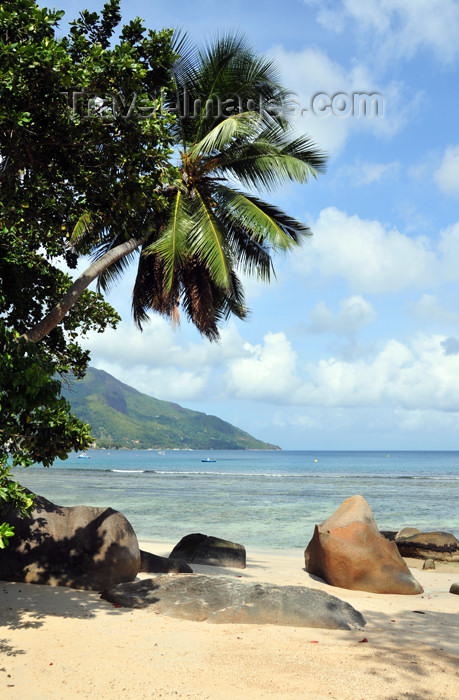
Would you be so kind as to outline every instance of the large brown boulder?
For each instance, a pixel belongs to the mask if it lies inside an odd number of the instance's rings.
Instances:
[[[35,496],[35,505],[30,518],[21,519],[16,512],[2,515],[16,529],[9,545],[0,555],[0,580],[67,586],[74,588],[99,591],[121,582],[133,581],[140,569],[140,552],[136,536],[131,525],[122,514],[110,508],[101,508],[85,506],[61,507],[40,496]]]
[[[314,534],[305,551],[305,563],[307,571],[322,578],[331,585],[343,588],[377,593],[418,594],[424,590],[412,575],[397,549],[395,542],[391,542],[380,534],[370,508],[362,496],[354,496],[344,501],[335,513],[321,524],[315,526]]]
[[[403,536],[396,539],[397,546],[402,556],[424,559],[430,559],[449,562],[459,561],[459,542],[453,534],[442,532],[434,532],[422,533],[420,531],[410,536]]]
[[[195,564],[237,568],[246,568],[246,551],[243,545],[235,543],[215,537],[206,535],[199,533],[193,533],[182,538],[169,555],[170,558]]]

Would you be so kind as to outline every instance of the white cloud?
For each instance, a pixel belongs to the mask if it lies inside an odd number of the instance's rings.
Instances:
[[[90,348],[92,353],[105,361],[116,364],[120,357],[127,357],[131,366],[147,365],[161,367],[179,367],[183,369],[190,369],[201,364],[222,364],[229,358],[238,353],[238,349],[244,342],[232,324],[221,330],[221,343],[211,343],[207,341],[189,342],[184,341],[178,328],[176,332],[169,322],[158,315],[153,314],[150,323],[146,324],[142,333],[131,323],[123,323],[115,330],[109,329],[103,334],[90,333],[87,340],[83,341],[84,346]]]
[[[280,46],[272,48],[270,53],[280,67],[283,75],[283,83],[298,96],[301,108],[308,110],[305,116],[295,118],[295,126],[308,132],[320,147],[330,153],[338,152],[347,139],[351,119],[343,119],[330,115],[326,117],[316,117],[310,112],[311,102],[315,95],[319,93],[326,93],[332,95],[338,92],[344,92],[348,90],[351,82],[349,77],[340,65],[331,61],[325,53],[316,49],[309,48],[302,51],[289,51]]]
[[[298,391],[295,399],[299,402],[313,405],[346,406],[354,406],[377,405],[383,400],[385,391],[392,385],[395,378],[397,368],[414,360],[409,348],[391,339],[371,363],[360,360],[353,362],[348,362],[333,358],[321,360],[317,365],[308,364],[309,380]]]
[[[254,346],[248,343],[244,344],[244,355],[229,362],[226,378],[226,392],[233,397],[275,402],[284,401],[296,387],[297,379],[295,375],[296,355],[284,333],[269,333],[264,336],[264,344]]]
[[[443,335],[417,336],[406,344],[391,338],[369,359],[360,358],[349,361],[332,357],[322,359],[315,363],[307,363],[304,367],[298,366],[298,358],[289,341],[283,333],[265,335],[263,345],[253,346],[247,343],[242,347],[242,356],[229,362],[226,377],[226,396],[253,401],[265,401],[291,406],[347,408],[369,407],[414,410],[459,411],[459,352],[448,352]],[[283,421],[279,413],[276,418],[277,425]]]
[[[298,367],[298,356],[283,333],[265,335],[263,345],[255,346],[245,344],[242,349],[242,356],[229,362],[226,378],[226,392],[228,396],[255,401],[265,401],[307,407],[367,407],[379,408],[388,407],[412,410],[459,411],[459,352],[449,352],[445,344],[448,339],[441,335],[419,336],[406,343],[391,339],[369,359],[360,358],[348,361],[331,357]],[[277,425],[283,421],[279,413],[276,418]],[[312,419],[310,415],[303,420],[305,425]],[[304,411],[298,415],[308,416]]]
[[[367,43],[371,42],[373,47],[378,46],[377,55],[385,60],[396,60],[402,57],[411,58],[421,49],[431,49],[442,62],[449,62],[456,58],[459,50],[457,39],[459,28],[459,3],[455,0],[340,0],[326,0],[319,3],[315,0],[304,0],[308,4],[318,6],[317,20],[325,26],[343,31],[348,21],[360,32],[361,36]]]
[[[321,211],[318,219],[310,224],[314,235],[294,258],[293,263],[302,276],[308,277],[317,272],[327,278],[343,278],[352,291],[359,293],[395,293],[405,289],[440,285],[446,282],[459,282],[459,222],[441,231],[437,241],[423,236],[411,237],[393,228],[389,228],[376,220],[364,220],[356,215],[350,216],[334,207],[330,207]]]
[[[363,293],[397,292],[408,287],[428,283],[434,276],[437,261],[435,255],[429,248],[428,242],[423,238],[411,238],[394,229],[389,229],[376,220],[364,220],[355,215],[349,216],[333,207],[321,211],[318,221],[312,224],[314,235],[303,248],[300,254],[296,256],[294,263],[303,274],[309,274],[314,270],[319,270],[325,277],[342,277],[347,281],[351,289]],[[459,253],[459,230],[457,237]]]
[[[285,412],[277,411],[274,414],[273,421],[274,425],[285,428],[285,427],[290,426],[302,430],[323,429],[323,422],[316,417],[312,417],[311,412],[306,413],[304,412],[299,413],[295,411],[294,417],[286,416]]]
[[[409,302],[408,307],[414,317],[423,323],[434,323],[438,322],[445,323],[453,323],[457,322],[459,318],[458,314],[450,311],[441,305],[435,295],[425,293],[417,302]]]
[[[309,379],[299,388],[294,397],[295,401],[304,405],[357,406],[391,406],[411,410],[459,411],[459,354],[446,354],[443,346],[444,336],[421,336],[406,344],[390,339],[372,361],[359,361],[352,363],[332,358],[321,361],[315,365],[308,365]]]
[[[338,179],[344,177],[347,183],[355,186],[368,185],[378,182],[389,177],[394,178],[400,169],[400,165],[399,161],[393,161],[389,163],[371,163],[358,161],[352,166],[344,166],[338,170],[337,175]]]
[[[459,146],[449,146],[446,150],[439,168],[434,173],[435,180],[440,190],[447,194],[459,197]]]
[[[355,295],[348,298],[342,299],[339,304],[339,310],[336,317],[323,301],[317,304],[310,313],[310,323],[307,329],[310,333],[334,333],[338,335],[347,336],[353,335],[362,328],[371,323],[375,320],[377,314],[371,303],[367,301],[360,295]]]
[[[442,267],[440,271],[441,278],[445,281],[459,281],[459,222],[451,226],[441,232],[438,247],[439,253],[442,257]]]
[[[111,374],[119,380],[143,393],[162,400],[182,402],[192,400],[197,400],[205,396],[209,384],[210,370],[202,367],[197,368],[193,371],[185,371],[175,367],[162,368],[146,365],[129,366],[121,358],[119,363],[112,363],[96,359],[90,364],[98,369],[102,369]]]
[[[455,432],[459,431],[459,413],[451,412],[444,412],[436,410],[416,410],[396,409],[394,413],[397,423],[398,429],[405,432],[437,433],[442,431]]]
[[[331,60],[325,52],[315,48],[308,48],[298,51],[288,51],[282,45],[271,48],[270,54],[280,66],[283,76],[283,83],[296,94],[304,115],[298,117],[299,107],[296,112],[295,124],[300,130],[308,132],[318,144],[330,154],[338,152],[343,146],[351,133],[355,131],[369,131],[383,137],[390,138],[404,127],[417,111],[421,95],[412,93],[402,82],[392,81],[386,84],[380,84],[373,73],[363,64],[356,64],[349,70],[336,61]],[[380,116],[372,116],[356,113],[343,116],[332,113],[321,115],[314,108],[314,97],[319,94],[327,95],[330,101],[337,94],[348,95],[352,101],[352,96],[360,94],[379,95],[383,107]]]
[[[379,431],[385,431],[388,421],[392,430],[394,428],[390,413],[367,407],[361,408],[320,407],[316,406],[305,408],[298,406],[293,406],[274,413],[273,424],[284,429],[293,429],[295,435],[313,432],[315,444],[318,434],[326,435],[332,433],[334,437],[344,433],[349,434],[355,431],[368,433],[372,431],[376,422]]]

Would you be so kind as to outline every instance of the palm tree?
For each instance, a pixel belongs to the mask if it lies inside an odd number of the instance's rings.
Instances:
[[[242,319],[247,315],[240,273],[252,275],[269,282],[273,270],[273,253],[290,251],[310,233],[308,227],[252,192],[262,189],[268,191],[288,181],[303,183],[325,170],[325,156],[305,135],[296,136],[285,114],[290,95],[280,85],[274,62],[255,54],[242,36],[226,36],[217,39],[202,51],[190,50],[185,41],[178,41],[177,50],[181,57],[174,70],[175,93],[166,96],[166,107],[178,111],[173,131],[179,162],[179,178],[163,188],[169,204],[164,211],[155,213],[146,230],[128,240],[104,232],[93,249],[95,260],[75,282],[57,307],[25,336],[28,340],[37,341],[57,324],[91,281],[97,278],[99,287],[105,290],[124,268],[134,252],[141,249],[133,295],[133,312],[136,323],[141,328],[151,309],[178,321],[180,307],[203,335],[213,340],[218,338],[218,324],[232,314]],[[73,241],[76,247],[92,229],[88,215],[77,228]]]

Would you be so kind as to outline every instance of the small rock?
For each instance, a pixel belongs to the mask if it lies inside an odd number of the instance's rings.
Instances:
[[[395,536],[395,540],[397,540],[401,538],[405,538],[413,536],[413,535],[422,534],[421,530],[418,529],[413,527],[404,527],[397,532]]]
[[[435,561],[431,558],[429,558],[425,560],[423,564],[423,570],[428,570],[435,569]]]
[[[193,572],[190,566],[185,562],[156,555],[146,551],[140,550],[141,559],[140,572],[147,573],[166,573],[189,574]]]
[[[169,558],[201,565],[210,565],[223,567],[242,568],[246,568],[246,551],[243,545],[238,544],[212,536],[208,536],[200,533],[193,533],[182,538],[169,555]]]

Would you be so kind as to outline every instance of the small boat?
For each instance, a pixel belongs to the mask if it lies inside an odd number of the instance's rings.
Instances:
[[[78,456],[79,459],[90,459],[90,457],[84,453],[83,453]]]
[[[216,459],[210,458],[205,458],[207,459],[203,459],[200,461],[208,463],[211,462],[213,463],[217,461]]]
[[[166,453],[166,452],[162,450],[158,450],[157,454],[160,455],[165,455]]]

